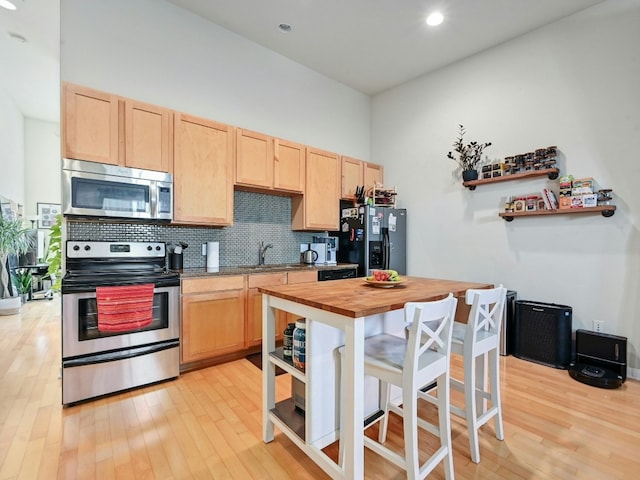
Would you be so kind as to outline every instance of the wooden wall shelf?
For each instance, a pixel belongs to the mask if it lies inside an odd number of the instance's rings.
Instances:
[[[547,169],[535,170],[496,177],[484,179],[481,179],[463,182],[463,185],[471,190],[475,190],[476,186],[485,184],[496,183],[533,177],[546,176],[551,180],[558,178],[559,172],[559,168],[549,168]]]
[[[591,213],[600,213],[605,217],[610,217],[614,215],[616,208],[614,205],[601,205],[603,206],[576,208],[565,209],[530,211],[532,212],[503,212],[498,215],[506,221],[511,222],[516,217],[522,217],[548,215]]]

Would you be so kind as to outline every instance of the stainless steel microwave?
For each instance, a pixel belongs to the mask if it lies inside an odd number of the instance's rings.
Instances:
[[[77,160],[62,159],[62,211],[64,215],[95,217],[125,218],[141,220],[172,220],[173,208],[173,177],[168,173],[117,166]]]

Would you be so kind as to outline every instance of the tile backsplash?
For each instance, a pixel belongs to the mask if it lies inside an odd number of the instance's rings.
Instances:
[[[75,220],[67,219],[67,239],[72,240],[117,241],[155,241],[166,242],[170,250],[179,242],[184,242],[189,245],[184,251],[183,266],[187,268],[205,267],[206,257],[202,255],[202,244],[211,241],[220,241],[220,266],[254,265],[258,263],[258,246],[261,241],[274,246],[266,251],[265,264],[294,263],[300,261],[300,243],[311,243],[313,235],[320,235],[325,233],[303,232],[295,232],[291,230],[291,199],[287,197],[239,191],[234,191],[234,225],[223,228],[179,226],[159,223],[147,224],[131,222],[125,223],[116,222]]]

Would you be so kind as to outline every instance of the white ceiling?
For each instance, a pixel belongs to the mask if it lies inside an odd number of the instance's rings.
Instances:
[[[364,93],[372,95],[479,52],[603,1],[598,0],[270,0],[163,0],[188,10],[297,62]],[[16,0],[20,9],[14,12],[0,8],[0,85],[15,101],[25,116],[52,121],[59,120],[59,0]],[[445,22],[437,28],[428,28],[424,23],[427,13],[437,9],[445,15]],[[27,38],[27,43],[19,43],[8,36],[11,31]],[[293,30],[285,35],[276,27],[281,23],[289,23]]]
[[[59,0],[13,0],[18,7],[17,11],[10,11],[0,7],[0,86],[14,101],[25,116],[59,123],[59,87],[60,15]],[[26,42],[22,43],[10,37],[8,33],[16,33],[26,38]]]

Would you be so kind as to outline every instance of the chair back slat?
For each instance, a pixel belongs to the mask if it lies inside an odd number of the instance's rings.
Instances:
[[[499,337],[501,328],[506,299],[506,290],[501,284],[499,287],[491,289],[469,289],[466,293],[466,303],[471,306],[467,324],[467,328],[464,341],[474,343],[480,334],[484,332]]]
[[[430,350],[448,357],[451,344],[452,326],[458,300],[451,293],[446,299],[430,302],[408,302],[405,306],[405,319],[410,325],[404,364],[404,368],[414,371],[419,370],[419,358]]]

